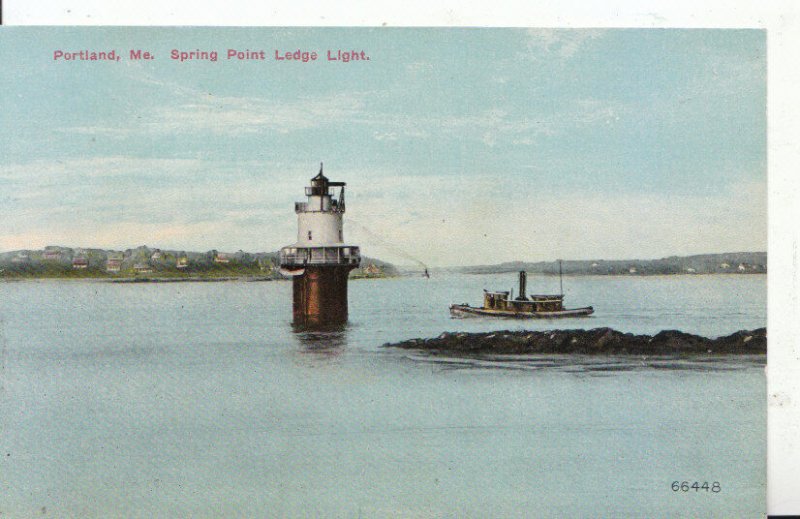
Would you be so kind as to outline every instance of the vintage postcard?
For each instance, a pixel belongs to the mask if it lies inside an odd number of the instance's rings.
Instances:
[[[757,29],[289,28],[7,27],[0,31],[0,177],[1,515],[14,517],[761,517],[767,512],[767,31]]]

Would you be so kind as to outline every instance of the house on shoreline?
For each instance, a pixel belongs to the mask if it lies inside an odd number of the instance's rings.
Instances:
[[[120,252],[110,252],[107,257],[106,264],[106,271],[110,273],[117,273],[121,271],[122,264],[123,260],[123,254]]]
[[[134,266],[134,272],[137,274],[145,274],[152,273],[153,271],[152,266],[148,263],[136,263]]]
[[[46,261],[57,261],[61,260],[62,256],[62,250],[57,247],[49,246],[44,249],[42,257]]]

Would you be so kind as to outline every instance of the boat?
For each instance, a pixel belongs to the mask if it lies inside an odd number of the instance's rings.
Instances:
[[[483,307],[473,307],[466,303],[450,305],[450,312],[453,317],[483,316],[513,318],[545,318],[584,317],[593,314],[594,310],[592,306],[570,309],[563,308],[563,281],[561,281],[561,264],[559,261],[559,269],[561,293],[554,295],[526,295],[526,287],[527,275],[525,271],[519,271],[519,296],[514,298],[512,293],[508,291],[484,291]]]

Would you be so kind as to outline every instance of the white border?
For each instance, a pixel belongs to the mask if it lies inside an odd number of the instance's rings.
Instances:
[[[651,1],[633,0],[600,1],[502,0],[412,0],[390,2],[386,0],[341,0],[337,2],[325,2],[321,0],[285,0],[260,3],[249,0],[229,0],[223,3],[198,0],[148,0],[111,2],[100,0],[38,0],[34,2],[23,0],[4,0],[4,23],[10,25],[161,25],[261,26],[441,26],[580,27],[744,27],[774,28],[788,24],[796,24],[788,15],[796,11],[791,0],[716,0],[700,2],[696,0]]]
[[[797,92],[800,85],[800,3],[792,0],[705,1],[685,0],[646,2],[634,0],[571,2],[496,0],[491,1],[417,0],[394,2],[371,0],[343,0],[327,3],[317,0],[300,0],[263,3],[241,0],[217,3],[182,0],[143,0],[123,3],[104,0],[72,0],[66,3],[53,0],[4,0],[3,23],[7,25],[159,25],[278,26],[440,26],[709,28],[763,28],[768,30],[769,211],[768,378],[768,512],[773,515],[800,514],[800,422],[800,350],[797,346],[799,309],[798,300],[798,255],[800,208],[791,206],[799,200],[796,166],[800,163],[800,117]],[[709,438],[708,448],[713,448],[713,438]]]

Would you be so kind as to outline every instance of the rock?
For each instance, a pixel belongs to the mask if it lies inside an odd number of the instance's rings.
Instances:
[[[605,355],[672,355],[745,354],[766,354],[767,340],[765,328],[747,331],[739,331],[727,336],[716,338],[707,338],[675,330],[664,330],[653,336],[623,333],[607,327],[589,330],[505,331],[486,333],[452,333],[444,332],[436,338],[410,340],[383,346],[411,349],[422,349],[435,352],[459,352],[505,354],[582,354]]]

